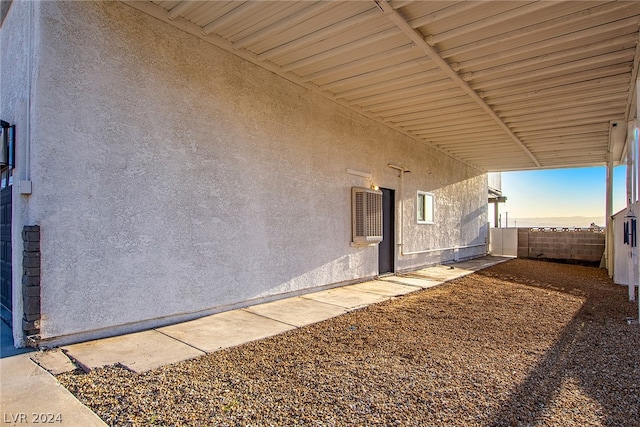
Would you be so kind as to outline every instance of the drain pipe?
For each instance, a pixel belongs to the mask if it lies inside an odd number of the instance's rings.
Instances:
[[[400,256],[404,256],[404,211],[405,213],[404,204],[404,174],[411,171],[401,166],[391,164],[387,164],[388,167],[399,171],[400,183],[400,221],[399,234],[398,238],[399,242],[398,244],[400,248]]]

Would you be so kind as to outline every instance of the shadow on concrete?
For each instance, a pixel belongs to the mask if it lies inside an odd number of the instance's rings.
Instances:
[[[12,330],[4,321],[0,320],[1,329],[0,334],[0,358],[8,357],[30,352],[33,349],[25,348],[15,348],[13,342]]]

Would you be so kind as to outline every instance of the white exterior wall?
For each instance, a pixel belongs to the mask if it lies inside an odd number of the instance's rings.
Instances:
[[[493,173],[488,173],[488,188],[493,189],[501,192],[502,190],[502,179],[501,181],[502,176],[501,172],[491,172]]]
[[[489,254],[497,256],[504,256],[517,257],[518,253],[518,228],[490,228],[490,237]]]
[[[627,207],[614,215],[612,223],[613,224],[614,240],[614,273],[613,277],[614,283],[622,285],[628,285],[629,281],[629,265],[630,261],[629,250],[629,246],[624,243],[624,224],[629,211]]]
[[[347,168],[371,173],[376,186],[395,189],[397,206],[401,197],[399,172],[386,166],[399,163],[412,171],[404,176],[404,235],[405,252],[474,245],[455,254],[461,259],[485,254],[487,233],[487,175],[168,25],[117,2],[41,2],[37,10],[42,35],[37,55],[41,64],[33,102],[38,118],[32,122],[31,175],[34,190],[27,203],[32,222],[41,226],[42,338],[72,341],[155,326],[311,288],[365,279],[377,275],[377,247],[351,248],[351,186],[370,186],[368,179],[346,173]],[[398,257],[396,269],[403,270],[454,259],[453,250]],[[432,191],[436,198],[435,225],[416,224],[416,192]]]

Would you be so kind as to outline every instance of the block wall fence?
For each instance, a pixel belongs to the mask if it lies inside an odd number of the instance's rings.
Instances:
[[[604,253],[605,243],[605,233],[598,230],[571,230],[519,228],[517,236],[518,245],[517,254],[518,258],[561,260],[588,262],[600,262]]]

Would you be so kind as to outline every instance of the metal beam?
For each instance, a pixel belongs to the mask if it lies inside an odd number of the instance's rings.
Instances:
[[[458,37],[490,26],[497,25],[508,20],[521,17],[548,7],[552,6],[553,2],[535,2],[501,13],[490,18],[482,19],[466,25],[460,26],[439,34],[428,36],[426,40],[431,47],[438,43],[454,37]]]
[[[636,44],[636,48],[631,78],[631,82],[628,95],[627,101],[627,105],[625,113],[625,121],[628,121],[632,119],[633,110],[632,107],[635,103],[638,109],[638,98],[636,90],[634,83],[637,79],[640,65],[640,32],[639,32]]]
[[[627,96],[626,92],[620,91],[616,95],[614,92],[617,88],[613,89],[609,88],[595,88],[586,94],[582,92],[578,92],[574,94],[568,94],[562,97],[563,101],[558,101],[559,96],[548,95],[532,100],[527,101],[524,107],[522,102],[506,104],[502,102],[496,109],[499,113],[504,113],[508,112],[510,117],[526,114],[539,111],[548,111],[570,109],[577,105],[586,105],[625,99]]]
[[[412,113],[423,109],[426,104],[424,101],[408,105],[397,107],[384,108],[375,113],[377,117],[385,117],[383,118],[394,116],[399,114]],[[457,106],[462,106],[467,105],[464,101],[468,99],[465,94],[461,94],[454,97],[447,98],[439,101],[429,101],[429,106],[435,109],[446,108]]]
[[[321,12],[333,6],[330,2],[320,2],[311,5],[293,14],[287,16],[279,21],[257,31],[239,40],[232,45],[235,50],[244,48],[267,37],[277,33],[287,28],[289,28],[303,21],[309,17]]]
[[[542,167],[538,160],[528,148],[512,131],[495,112],[451,67],[425,40],[424,36],[411,27],[404,18],[399,15],[388,3],[386,0],[373,0],[391,21],[409,37],[415,44],[420,49],[450,78],[482,108],[527,155],[537,167]]]
[[[468,129],[475,130],[479,128],[495,128],[495,125],[484,115],[482,116],[469,117],[464,120],[457,120],[453,119],[449,120],[437,119],[430,120],[426,119],[418,123],[401,125],[402,128],[408,131],[418,131],[434,129],[441,129],[445,132],[449,130],[453,133],[458,129]]]
[[[357,99],[376,94],[383,90],[387,90],[391,91],[393,87],[403,87],[407,84],[420,82],[424,84],[431,84],[443,81],[450,82],[450,80],[445,78],[441,80],[436,76],[425,76],[424,73],[416,73],[405,76],[396,78],[392,77],[383,81],[335,93],[335,97],[344,98]],[[439,73],[441,71],[435,70]]]
[[[293,50],[310,44],[336,34],[338,31],[342,31],[376,17],[376,10],[368,10],[350,17],[340,22],[321,29],[292,41],[286,43],[275,47],[261,54],[257,55],[258,61],[270,60],[278,56],[289,52]],[[255,2],[259,4],[261,2]]]
[[[481,111],[475,111],[471,112],[467,111],[451,113],[444,116],[439,116],[429,115],[413,119],[397,120],[393,122],[396,125],[404,127],[418,125],[430,124],[437,120],[443,122],[453,122],[457,123],[462,120],[468,123],[472,123],[478,119],[486,120],[486,115]]]
[[[407,44],[400,46],[381,52],[376,53],[362,58],[323,69],[306,75],[302,75],[301,78],[306,81],[312,81],[329,77],[340,73],[352,75],[356,69],[378,63],[384,67],[387,61],[395,57],[407,56],[413,52],[413,48],[412,44],[408,43]]]
[[[283,71],[291,71],[306,66],[327,60],[341,54],[347,53],[388,39],[397,35],[397,29],[393,28],[391,28],[359,40],[356,40],[320,53],[286,64],[282,68]]]
[[[453,86],[452,82],[447,79],[439,80],[429,83],[424,83],[396,90],[380,91],[376,94],[358,98],[356,97],[351,98],[351,102],[356,102],[363,107],[369,105],[378,104],[398,96],[414,95],[420,92],[427,92],[449,88]]]
[[[484,6],[479,2],[461,2],[446,8],[410,21],[409,23],[412,28],[417,28],[428,24],[435,21],[442,20],[460,13],[466,12],[474,8]],[[394,9],[398,9],[396,6]]]
[[[566,74],[580,72],[590,67],[595,68],[608,65],[622,61],[627,61],[633,58],[635,49],[627,49],[595,56],[588,58],[574,61],[530,71],[525,73],[513,74],[492,79],[490,74],[488,80],[480,82],[476,85],[483,90],[493,86],[503,86],[509,84],[515,84],[520,85],[524,82],[529,82],[536,78],[546,78],[551,74]],[[485,76],[484,72],[465,73],[466,80],[471,80]]]
[[[219,18],[208,24],[202,27],[202,34],[205,36],[214,32],[218,29],[222,27],[229,22],[235,19],[253,8],[255,8],[260,5],[252,2],[244,2],[239,5]]]
[[[428,114],[429,117],[446,116],[450,114],[457,114],[474,113],[480,111],[475,105],[461,107],[459,106],[454,106],[435,109],[423,108],[413,112],[398,114],[386,117],[386,120],[390,122],[396,122],[406,120],[411,120],[421,118]]]
[[[368,80],[383,78],[391,75],[392,77],[396,75],[400,72],[409,68],[424,65],[428,62],[428,59],[422,58],[418,58],[383,68],[378,70],[367,72],[319,86],[322,90],[326,90],[334,92],[338,92],[338,88],[350,85],[354,83],[362,83]],[[441,74],[441,70],[437,68],[433,68],[424,73],[425,77],[439,75]]]
[[[505,117],[505,123],[517,125],[519,129],[523,125],[540,123],[542,121],[547,124],[566,122],[583,118],[600,117],[604,116],[609,117],[621,117],[622,113],[622,109],[619,104],[613,103],[603,103],[600,105],[588,105],[584,107],[577,107],[570,110],[571,114],[560,114],[556,111],[550,111],[542,113],[533,113],[529,115],[516,116],[512,117]]]
[[[621,46],[628,46],[635,45],[637,39],[637,35],[627,35],[594,43],[580,47],[574,47],[563,50],[531,57],[523,60],[515,61],[504,64],[482,69],[472,73],[474,78],[480,78],[499,73],[510,72],[516,72],[520,69],[566,59],[582,53],[589,54],[593,52],[599,52],[604,50],[609,51],[619,50]],[[458,66],[462,71],[465,67],[458,62]],[[601,53],[596,53],[592,56],[597,58]],[[544,69],[556,67],[553,65],[544,68]]]
[[[528,36],[533,36],[539,32],[553,28],[561,27],[565,27],[571,22],[578,22],[585,19],[589,19],[619,9],[630,7],[635,7],[633,2],[620,2],[616,3],[608,2],[570,14],[561,16],[538,23],[497,35],[443,51],[441,54],[443,58],[447,58],[465,53],[471,52],[506,41],[519,37]]]
[[[418,129],[411,131],[411,133],[427,139],[431,139],[442,138],[445,142],[449,138],[465,134],[469,134],[469,140],[475,140],[475,135],[488,133],[496,130],[496,127],[492,124],[476,124],[468,126],[461,125],[454,128],[450,126],[446,126]]]
[[[397,99],[364,106],[361,107],[367,111],[379,112],[410,105],[424,105],[428,103],[433,105],[434,101],[441,100],[448,101],[465,95],[459,91],[457,87],[445,89],[437,91],[431,92],[428,94],[420,94]],[[459,104],[464,105],[464,102]]]
[[[570,73],[561,75],[556,77],[548,77],[531,82],[526,83],[527,92],[523,93],[523,84],[516,84],[505,87],[500,87],[483,91],[479,93],[484,99],[499,99],[523,96],[527,93],[552,93],[557,90],[560,94],[567,87],[571,85],[590,84],[605,84],[600,81],[607,80],[608,84],[614,84],[622,82],[628,82],[628,77],[623,75],[631,71],[631,64],[624,63],[600,67],[589,71],[590,80],[576,83],[574,74]]]
[[[185,12],[194,7],[195,7],[193,2],[186,1],[182,1],[172,8],[167,14],[168,19],[172,20],[183,14]]]
[[[499,49],[491,54],[459,62],[458,65],[460,69],[478,68],[480,69],[484,68],[484,64],[497,61],[501,61],[511,57],[525,55],[530,52],[548,48],[553,48],[563,43],[571,43],[576,41],[593,39],[597,35],[618,30],[627,26],[634,27],[638,25],[640,18],[636,17],[629,18],[607,24],[594,27],[560,36],[538,41],[534,43],[528,44],[510,49]]]

